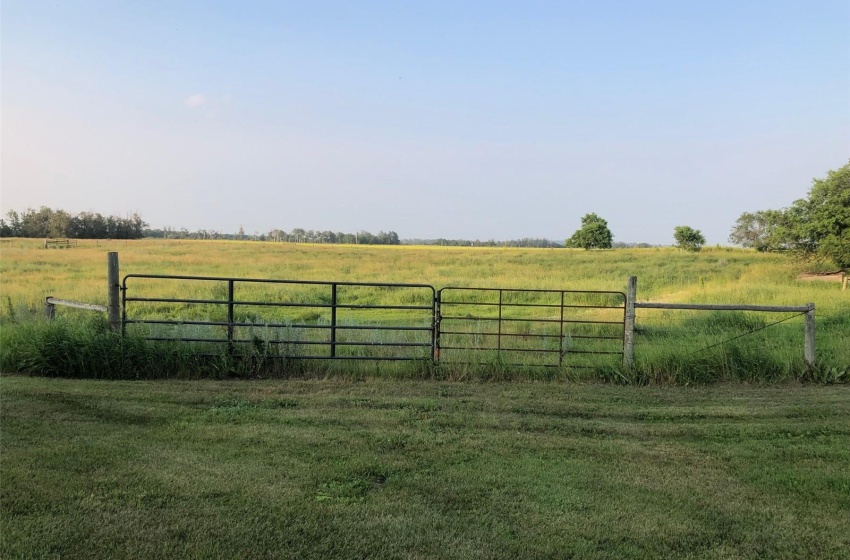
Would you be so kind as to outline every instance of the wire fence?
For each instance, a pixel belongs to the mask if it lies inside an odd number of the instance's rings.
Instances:
[[[850,310],[837,307],[816,308],[814,333],[812,344],[812,363],[806,361],[806,312],[787,313],[752,311],[716,311],[637,309],[635,323],[635,363],[638,368],[661,364],[669,370],[671,362],[679,361],[683,368],[705,367],[736,372],[784,372],[810,370],[820,366],[842,371],[850,370]]]
[[[410,360],[452,364],[497,364],[501,366],[650,371],[692,368],[722,371],[790,371],[813,370],[816,363],[850,371],[850,306],[767,306],[637,302],[635,277],[630,277],[628,292],[505,289],[499,288],[441,288],[423,284],[394,284],[148,275],[126,275],[122,287],[117,283],[117,253],[109,253],[110,305],[105,307],[47,298],[47,313],[51,318],[56,304],[106,311],[121,329],[152,341],[173,341],[205,346],[224,345],[231,353],[239,346],[261,350],[267,356],[288,359]]]

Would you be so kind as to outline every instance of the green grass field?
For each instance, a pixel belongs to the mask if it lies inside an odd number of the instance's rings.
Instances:
[[[638,301],[697,303],[741,303],[765,305],[802,305],[813,301],[817,307],[817,371],[808,371],[803,360],[803,317],[787,314],[638,310],[634,370],[619,371],[619,357],[592,363],[597,369],[590,373],[565,367],[554,371],[530,373],[500,366],[498,360],[488,354],[489,371],[451,367],[436,372],[418,367],[398,367],[350,364],[340,367],[317,361],[309,366],[312,374],[352,373],[358,376],[429,377],[452,379],[595,379],[629,383],[682,383],[733,380],[797,380],[846,381],[850,376],[850,291],[841,292],[840,284],[797,280],[802,267],[785,256],[726,248],[710,248],[696,254],[665,248],[604,251],[537,249],[345,246],[222,241],[83,241],[76,249],[44,250],[39,240],[3,240],[0,263],[1,319],[7,350],[0,358],[4,370],[37,373],[29,364],[50,353],[48,340],[35,347],[28,341],[71,336],[67,334],[45,335],[42,326],[30,331],[26,325],[42,315],[45,296],[105,304],[106,251],[119,251],[123,274],[135,273],[362,282],[423,283],[435,286],[624,291],[629,275],[638,276]],[[127,294],[222,299],[227,288],[223,282],[149,282],[132,278]],[[151,318],[223,320],[224,307],[161,303],[135,306],[132,312]],[[260,285],[240,287],[240,299],[289,301],[305,297],[327,298],[326,288],[276,288]],[[417,296],[410,294],[390,295],[379,290],[350,291],[346,296],[358,303],[418,304]],[[328,324],[328,312],[307,309],[286,319],[298,323]],[[72,330],[80,324],[81,313],[61,307],[57,313],[71,323]],[[246,336],[269,340],[276,334],[262,329],[240,331]],[[370,320],[365,313],[350,312],[346,319],[351,325]],[[259,312],[239,318],[263,322],[275,319]],[[213,327],[189,332],[190,336],[212,336]],[[602,318],[587,309],[578,313],[589,319]],[[380,320],[405,320],[401,312]],[[294,335],[305,341],[311,332],[302,330]],[[522,339],[526,333],[518,330],[512,340]],[[92,337],[81,333],[75,340],[88,340]],[[196,369],[185,375],[200,375]]]
[[[226,241],[185,241],[161,240],[115,241],[81,240],[78,248],[62,250],[44,250],[41,240],[14,239],[2,241],[0,267],[3,295],[12,299],[13,305],[40,306],[45,295],[105,304],[106,252],[119,251],[122,273],[142,273],[371,282],[427,283],[437,287],[481,285],[491,287],[593,290],[625,290],[628,275],[638,276],[638,298],[651,301],[742,302],[757,304],[795,304],[813,301],[825,309],[850,308],[847,297],[836,284],[795,281],[802,267],[783,256],[729,248],[707,248],[696,254],[669,248],[598,251],[554,249],[469,248],[406,246],[348,246]]]
[[[784,385],[639,388],[589,384],[290,381],[88,381],[4,376],[0,378],[2,466],[0,502],[0,555],[4,558],[600,558],[850,558],[850,387]]]
[[[366,247],[182,241],[86,242],[71,250],[43,250],[38,240],[3,240],[0,262],[0,527],[1,558],[850,558],[850,386],[833,384],[850,378],[850,295],[835,284],[797,281],[799,266],[781,256],[714,248],[695,255],[668,249],[604,251],[407,247]],[[802,364],[802,320],[757,313],[706,313],[642,310],[637,316],[636,367],[629,372],[613,367],[582,373],[566,369],[530,370],[500,366],[470,369],[364,363],[265,365],[258,361],[199,361],[189,345],[161,346],[110,333],[101,319],[60,307],[52,324],[42,317],[45,296],[105,304],[106,251],[120,252],[122,273],[149,273],[518,288],[624,291],[628,276],[637,274],[639,300],[694,303],[817,304],[818,371],[808,372]],[[172,286],[160,295],[220,296],[221,287]],[[187,309],[166,305],[146,310],[151,316],[181,317]],[[363,292],[360,301],[381,301],[376,293]],[[284,297],[256,290],[244,297]]]

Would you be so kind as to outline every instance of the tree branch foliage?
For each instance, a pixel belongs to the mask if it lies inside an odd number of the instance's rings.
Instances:
[[[830,261],[842,268],[850,268],[850,161],[842,167],[828,172],[824,179],[814,179],[807,198],[797,200],[788,208],[745,213],[740,216],[730,234],[730,242],[761,251],[790,251],[807,260],[813,259]]]

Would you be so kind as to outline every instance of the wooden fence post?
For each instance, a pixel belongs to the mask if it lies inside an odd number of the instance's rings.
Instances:
[[[623,365],[626,369],[632,367],[634,360],[634,338],[635,316],[635,307],[637,284],[637,276],[630,276],[628,280],[628,285],[625,306],[624,335],[624,344]]]
[[[121,327],[120,308],[120,301],[119,294],[120,290],[119,271],[119,260],[117,252],[109,252],[107,261],[108,287],[107,311],[110,328],[115,332],[119,332]]]
[[[49,320],[53,320],[55,317],[55,305],[50,302],[52,296],[48,296],[45,301],[45,308],[46,318]]]
[[[806,365],[810,370],[814,368],[816,363],[815,344],[815,303],[808,303],[809,310],[805,313],[805,335],[804,354]]]

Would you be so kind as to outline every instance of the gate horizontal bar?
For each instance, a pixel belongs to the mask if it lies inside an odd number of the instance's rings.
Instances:
[[[440,304],[444,306],[455,305],[478,306],[509,307],[538,308],[552,308],[556,309],[567,308],[604,309],[623,309],[625,305],[612,305],[608,306],[600,305],[586,305],[532,304],[511,303],[467,302],[444,301]]]
[[[152,341],[175,342],[173,341],[182,342],[191,342],[214,343],[227,343],[229,339],[206,339],[202,338],[166,337],[144,337],[144,340]]]
[[[382,309],[405,310],[431,310],[434,305],[422,306],[398,305],[378,305],[332,304],[297,304],[281,302],[264,302],[244,301],[234,300],[232,304],[243,306],[280,307],[304,307],[327,308],[335,307],[338,309]],[[230,303],[226,301],[221,303]]]
[[[625,298],[624,292],[614,291],[579,290],[536,289],[504,288],[478,288],[451,286],[447,286],[440,289],[440,292],[453,290],[458,291],[484,291],[510,293],[546,293],[559,294],[563,293],[586,294],[597,294],[620,295]]]
[[[449,331],[441,331],[441,335],[481,336],[491,336],[514,337],[543,338],[553,338],[558,339],[562,337],[559,335],[533,334],[510,333],[488,332]]]
[[[430,347],[432,343],[428,342],[427,343],[419,342],[368,342],[346,341],[337,341],[333,343],[336,346],[355,346],[378,347],[382,346],[393,347]]]
[[[475,336],[491,336],[514,337],[539,338],[560,339],[560,338],[581,339],[616,340],[622,341],[622,336],[601,336],[579,335],[570,335],[562,337],[561,335],[529,334],[511,333],[485,332],[471,332],[449,331],[441,331],[441,335]]]
[[[198,276],[172,275],[142,274],[129,274],[124,277],[124,281],[131,278],[174,280],[220,281],[225,282],[233,281],[239,283],[243,282],[248,283],[311,285],[326,286],[330,287],[334,285],[341,286],[366,287],[405,288],[423,288],[431,290],[435,290],[433,286],[425,284],[384,283],[362,282],[344,282],[297,280],[267,279],[249,278],[218,277]]]
[[[178,342],[211,343],[224,344],[229,342],[243,344],[249,344],[255,342],[253,339],[235,339],[233,340],[223,339],[181,338],[151,337],[143,339],[155,342]],[[430,347],[431,343],[374,343],[336,342],[332,345],[341,346],[349,346],[353,347],[357,346],[372,347],[382,346],[385,347]],[[281,340],[277,341],[263,341],[264,343],[275,344],[312,345],[319,345],[328,346],[332,344],[330,341],[294,341]],[[327,358],[327,356],[322,357]]]
[[[498,317],[471,317],[449,316],[441,316],[441,320],[479,321],[492,321],[513,322],[520,322],[559,323],[601,324],[610,324],[623,325],[622,321],[599,321],[583,320],[539,319],[509,318],[502,317],[500,320]]]
[[[594,354],[617,355],[622,355],[622,351],[613,352],[609,351],[570,350],[565,353],[558,349],[513,348],[484,347],[462,346],[441,346],[441,350],[457,350],[480,351],[515,352],[542,353],[563,353],[565,356],[571,354]]]
[[[223,321],[191,321],[167,320],[126,319],[124,324],[155,324],[181,326],[187,325],[210,326],[226,326],[231,325],[238,328],[243,327],[290,328],[315,329],[330,329],[332,325],[314,324],[263,323],[249,322],[235,322],[231,324]],[[413,326],[369,326],[347,325],[337,325],[335,328],[339,330],[386,330],[409,331],[431,331],[433,327]]]
[[[332,359],[337,360],[351,360],[374,361],[432,361],[431,356],[422,357],[402,356],[353,356],[337,355]],[[327,360],[330,358],[326,355],[268,355],[267,358],[303,360]]]
[[[287,307],[310,308],[330,308],[335,307],[339,309],[382,309],[405,310],[431,310],[433,306],[369,305],[339,304],[338,305],[319,303],[314,303],[268,302],[243,301],[235,300],[231,302],[226,300],[191,299],[177,298],[154,298],[128,297],[125,300],[126,302],[171,303],[202,304],[234,305],[262,307]]]
[[[539,364],[517,363],[499,363],[500,366],[507,367],[511,367],[526,368],[530,367],[537,368],[548,368],[571,369],[591,369],[597,367],[592,365],[580,365],[566,364],[562,365],[558,364]],[[444,363],[448,365],[469,365],[480,366],[495,365],[491,362],[453,361],[445,360]]]
[[[340,356],[336,359],[352,360],[393,361],[426,361],[431,359],[427,357],[423,358],[417,357],[382,357],[380,356],[368,357],[344,356]],[[269,359],[294,360],[327,360],[329,356],[323,355],[295,355],[273,354],[267,354],[262,357]],[[205,352],[207,353],[198,353],[194,355],[203,357],[212,358],[220,357],[220,354]]]
[[[276,344],[310,345],[343,346],[376,346],[399,347],[430,347],[432,343],[408,342],[396,342],[392,341],[384,342],[368,342],[346,341],[310,341],[288,340],[260,340],[261,343]],[[232,342],[237,343],[256,343],[256,339],[233,339]]]
[[[560,353],[560,349],[546,349],[524,348],[506,348],[504,347],[500,348],[493,346],[484,347],[476,346],[441,346],[441,350],[457,350],[480,351],[516,352],[545,353]]]

